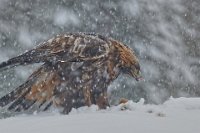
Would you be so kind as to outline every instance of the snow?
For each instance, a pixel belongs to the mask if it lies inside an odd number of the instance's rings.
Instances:
[[[94,105],[90,107],[84,107],[77,109],[73,109],[69,115],[61,115],[55,112],[47,113],[41,113],[33,115],[21,115],[0,120],[1,133],[34,133],[38,132],[47,133],[53,133],[57,132],[62,133],[70,132],[77,133],[83,132],[92,133],[113,133],[111,132],[118,133],[134,133],[132,132],[141,133],[186,133],[190,132],[195,133],[199,133],[200,129],[199,122],[200,124],[200,98],[170,98],[168,101],[161,105],[145,105],[143,98],[137,103],[130,101],[125,104],[111,107],[105,110],[98,110],[97,106]]]
[[[61,9],[57,11],[56,11],[54,19],[54,24],[57,25],[62,26],[60,27],[67,25],[72,25],[70,24],[74,25],[78,25],[80,22],[78,17],[74,12],[67,10]]]
[[[28,29],[23,27],[24,28],[18,28],[20,29],[19,33],[18,40],[20,43],[22,45],[27,48],[31,48],[33,45],[32,37],[30,33],[29,34]]]

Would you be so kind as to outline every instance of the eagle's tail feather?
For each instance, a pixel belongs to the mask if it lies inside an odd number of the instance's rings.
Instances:
[[[51,100],[51,102],[47,104],[45,108],[42,110],[44,111],[48,110],[52,105],[53,103]]]
[[[28,95],[30,95],[32,87],[36,84],[40,82],[37,81],[43,78],[41,77],[45,75],[44,71],[43,73],[45,67],[43,66],[37,70],[37,71],[32,74],[26,82],[18,87],[14,90],[9,93],[1,98],[0,99],[0,107],[5,107],[3,106],[9,105],[8,108],[8,110],[13,110],[11,111],[19,112],[25,110],[27,110],[37,102],[38,102],[38,99],[36,98],[30,99],[32,98],[27,98]],[[41,104],[39,108],[46,102],[44,100]],[[43,81],[42,79],[41,84]]]
[[[32,102],[35,102],[30,100],[25,99],[26,94],[28,93],[30,89],[27,89],[26,92],[23,93],[22,91],[23,94],[18,97],[8,108],[8,110],[16,110],[14,111],[19,112],[23,110],[27,110],[29,107],[31,103],[32,105]]]
[[[31,87],[27,87],[30,86],[30,81],[27,81],[27,82],[23,84],[8,94],[4,96],[1,98],[0,99],[0,107],[3,107],[9,104],[14,101],[15,101],[15,102],[19,100],[20,97],[24,94],[27,94],[29,92],[30,88]],[[16,100],[17,98],[18,100]]]
[[[8,110],[11,110],[16,112],[20,112],[20,111],[29,109],[36,101],[34,100],[30,100],[28,98],[27,100],[25,96],[29,93],[31,89],[31,85],[33,84],[32,80],[30,80],[26,82],[8,94],[4,96],[1,98],[0,99],[0,106],[3,107],[7,105],[9,105],[8,108]]]

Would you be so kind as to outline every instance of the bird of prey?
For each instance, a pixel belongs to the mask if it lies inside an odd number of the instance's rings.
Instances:
[[[77,108],[83,106],[89,106],[93,104],[98,105],[99,109],[104,109],[109,106],[107,92],[108,86],[121,74],[127,74],[134,78],[138,81],[141,77],[140,67],[138,59],[133,51],[129,47],[118,41],[98,34],[80,33],[68,33],[64,34],[58,35],[40,44],[34,48],[16,57],[10,59],[0,64],[0,71],[20,65],[26,65],[36,63],[43,63],[27,80],[27,81],[0,99],[0,107],[7,106],[7,109],[16,112],[21,112],[33,109],[35,110],[44,111],[53,106],[60,109],[61,113],[68,114],[72,108]]]

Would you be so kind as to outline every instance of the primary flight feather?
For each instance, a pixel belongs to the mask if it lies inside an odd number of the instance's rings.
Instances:
[[[25,83],[18,87],[8,94],[0,98],[0,106],[3,107],[8,105],[8,110],[19,112],[33,109],[38,110],[47,110],[51,106],[57,107],[62,109],[61,113],[69,113],[72,108],[76,108],[87,105],[88,106],[94,104],[98,105],[101,110],[109,106],[107,94],[107,89],[111,82],[115,80],[119,75],[120,73],[129,75],[137,80],[141,79],[140,70],[140,66],[137,58],[131,49],[122,43],[111,38],[108,38],[97,34],[75,33],[70,33],[59,35],[39,45],[35,48],[9,60],[0,64],[0,71],[6,69],[20,65],[24,65],[36,63],[43,63],[41,67],[30,76]]]

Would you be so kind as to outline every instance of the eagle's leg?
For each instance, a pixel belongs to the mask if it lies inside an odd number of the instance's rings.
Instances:
[[[63,108],[63,112],[62,110],[61,113],[66,114],[67,114],[72,110],[73,106],[73,102],[72,101],[73,97],[65,93],[66,95],[66,97],[65,97],[61,95],[59,96],[61,97],[58,97],[54,98],[53,105],[54,103],[54,106],[58,107],[59,109],[59,107]]]
[[[84,99],[86,107],[87,106],[91,106],[92,104],[92,98],[91,100],[92,96],[91,98],[91,92],[89,88],[90,87],[84,87],[83,90]]]
[[[83,91],[84,99],[86,107],[87,106],[92,106],[90,105],[94,104],[98,105],[99,109],[106,109],[109,105],[108,99],[107,96],[107,91],[103,92],[101,92],[95,91],[95,92],[90,90],[89,88],[84,88]]]
[[[100,109],[106,109],[109,105],[110,107],[108,100],[107,94],[105,93],[101,93],[101,94],[96,100],[96,102]]]
[[[92,96],[92,103],[98,105],[99,109],[105,109],[110,106],[108,101],[107,92],[108,91],[105,91],[101,92],[97,92],[93,93],[95,92],[91,93],[92,94],[91,98]]]
[[[67,114],[73,109],[71,108],[75,108],[75,109],[85,105],[83,98],[84,99],[83,93],[80,91],[75,92],[71,91],[65,90],[66,91],[56,92],[55,91],[56,95],[54,98],[53,103],[56,107],[60,108],[59,107],[63,108],[63,111],[60,113]]]

